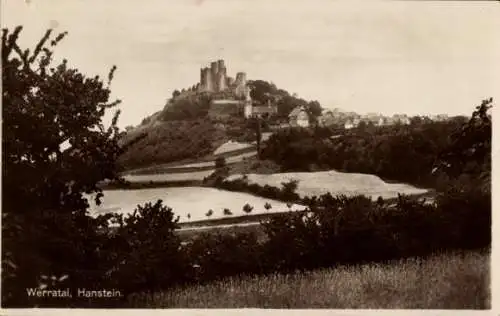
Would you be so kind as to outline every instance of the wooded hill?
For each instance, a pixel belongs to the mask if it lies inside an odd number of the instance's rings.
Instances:
[[[122,168],[127,169],[140,167],[202,157],[212,152],[219,146],[228,140],[247,141],[255,139],[254,131],[242,116],[233,116],[227,119],[217,121],[209,119],[208,114],[211,101],[216,98],[232,97],[215,93],[195,92],[180,94],[176,90],[161,111],[145,118],[139,126],[127,128],[127,132],[122,136],[121,143],[125,144],[140,137],[119,159]],[[289,113],[297,106],[304,106],[314,119],[321,114],[321,106],[318,101],[308,101],[291,94],[285,90],[278,88],[275,84],[262,80],[248,81],[250,89],[250,95],[255,105],[267,104],[268,100],[278,105],[278,115],[268,120],[286,119]]]

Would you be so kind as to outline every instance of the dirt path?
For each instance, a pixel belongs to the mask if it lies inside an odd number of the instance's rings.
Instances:
[[[236,224],[238,223],[231,224],[215,225],[211,225],[196,227],[189,227],[177,229],[176,231],[197,231],[215,229],[220,229],[234,227],[243,227],[259,225],[261,223],[259,222],[250,222],[248,223],[244,223]]]

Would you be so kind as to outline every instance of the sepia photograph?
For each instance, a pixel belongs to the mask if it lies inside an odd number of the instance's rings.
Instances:
[[[2,143],[1,250],[1,309],[167,309],[492,310],[492,115],[499,96],[500,6],[497,1],[482,1],[176,0],[1,0]]]

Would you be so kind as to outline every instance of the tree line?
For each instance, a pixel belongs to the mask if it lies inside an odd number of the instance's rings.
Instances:
[[[490,169],[491,151],[491,116],[487,113],[493,100],[485,100],[469,119],[459,117],[445,122],[425,122],[408,125],[397,125],[355,129],[342,131],[334,128],[318,127],[312,129],[294,128],[281,130],[271,136],[262,151],[262,158],[272,160],[281,165],[283,171],[309,171],[334,169],[340,171],[373,174],[389,180],[436,188],[446,184],[450,180],[441,161],[445,156],[453,160],[453,169],[460,170],[462,179],[467,175],[470,181]],[[463,168],[467,164],[467,171]],[[452,174],[457,175],[456,171]]]

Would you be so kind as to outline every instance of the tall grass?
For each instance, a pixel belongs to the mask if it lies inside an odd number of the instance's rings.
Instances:
[[[490,309],[490,273],[489,254],[486,250],[479,252],[459,252],[436,255],[425,259],[414,258],[390,262],[385,264],[370,264],[355,266],[345,266],[291,274],[277,274],[255,277],[234,277],[203,285],[195,285],[152,294],[134,294],[127,299],[131,307],[156,308],[325,308],[354,309],[359,308],[368,309],[372,308],[393,309]]]

